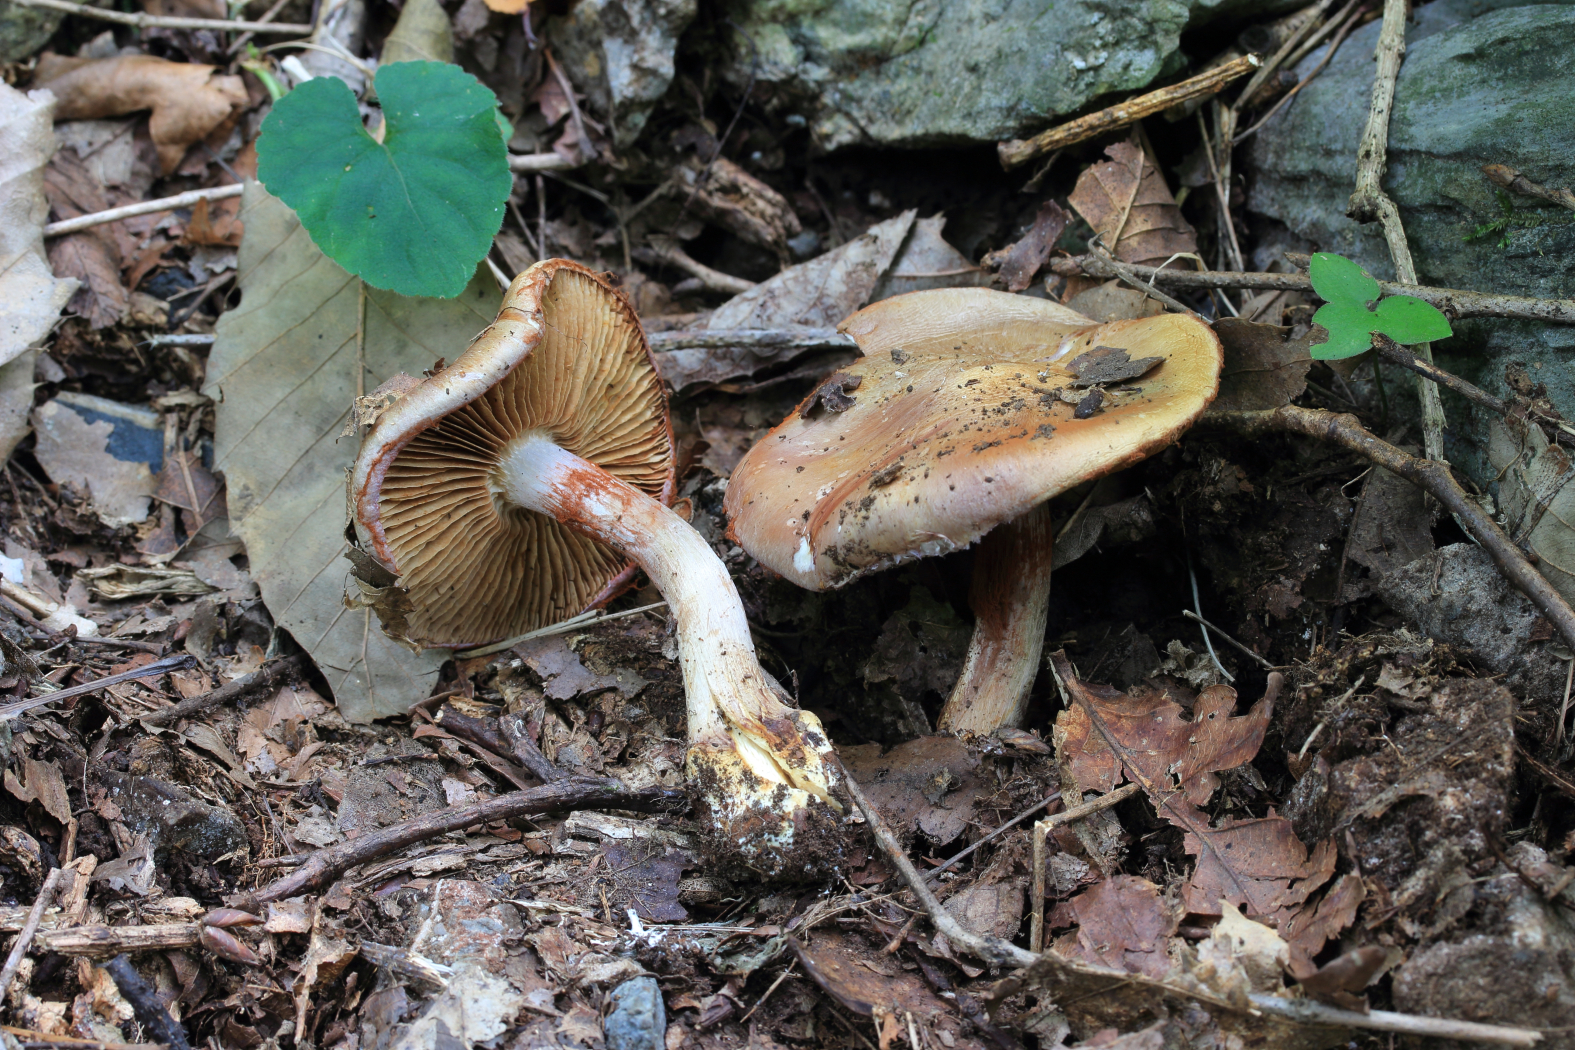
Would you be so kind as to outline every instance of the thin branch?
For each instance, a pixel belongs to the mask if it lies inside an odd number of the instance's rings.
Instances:
[[[1331,44],[1319,62],[1246,131],[1236,136],[1232,141],[1232,146],[1239,145],[1265,125],[1328,65],[1351,30],[1369,8],[1364,6],[1347,16],[1337,16],[1330,24],[1339,21],[1339,28]],[[1358,1],[1352,0],[1348,8]]]
[[[1397,206],[1382,189],[1381,182],[1387,163],[1387,140],[1397,78],[1405,53],[1405,25],[1409,10],[1408,0],[1385,0],[1382,25],[1376,49],[1376,71],[1368,122],[1359,147],[1355,189],[1348,202],[1348,216],[1360,223],[1380,222],[1399,281],[1416,284],[1416,269]],[[1424,450],[1428,460],[1444,461],[1443,434],[1446,421],[1437,387],[1418,378],[1418,391],[1421,408]],[[1417,356],[1432,364],[1430,344],[1417,344]]]
[[[693,259],[674,241],[664,237],[653,236],[648,239],[650,247],[646,249],[653,257],[685,271],[700,281],[703,286],[711,290],[737,295],[756,287],[756,283],[715,270]]]
[[[993,965],[1025,966],[1034,962],[1037,956],[1001,938],[976,934],[966,928],[943,907],[913,864],[880,813],[844,768],[843,783],[864,817],[875,840],[930,917],[932,924],[956,946]]]
[[[271,7],[260,16],[257,21],[261,23],[271,23],[291,0],[275,0]],[[239,53],[252,38],[255,34],[249,31],[241,33],[227,49],[226,54],[233,56]]]
[[[1129,783],[1096,798],[1069,808],[1035,823],[1032,834],[1032,873],[1030,939],[1030,950],[1037,953],[1043,950],[1043,915],[1045,899],[1046,849],[1048,833],[1056,828],[1112,807],[1138,791],[1139,784]]]
[[[1287,59],[1314,27],[1318,26],[1322,17],[1334,4],[1336,0],[1319,0],[1315,7],[1289,35],[1275,52],[1261,67],[1238,96],[1231,108],[1238,111],[1250,105],[1261,87],[1285,64]]]
[[[1281,1019],[1303,1025],[1342,1028],[1346,1027],[1523,1047],[1535,1046],[1543,1037],[1543,1033],[1530,1029],[1413,1015],[1377,1010],[1362,1013],[1346,1010],[1305,999],[1294,999],[1253,992],[1248,996],[1254,1008]]]
[[[68,0],[13,0],[19,6],[50,9],[90,18],[142,28],[206,29],[220,32],[239,31],[283,35],[290,34],[299,35],[312,33],[312,25],[258,21],[246,21],[148,15],[144,13],[130,14],[73,3]]]
[[[1575,210],[1575,193],[1567,188],[1552,188],[1544,186],[1527,178],[1519,171],[1505,164],[1484,164],[1481,169],[1488,179],[1503,188],[1519,194],[1541,198],[1560,205],[1571,210]]]
[[[1183,616],[1196,622],[1215,633],[1224,641],[1237,649],[1256,662],[1262,669],[1272,671],[1278,668],[1258,654],[1200,615],[1191,610],[1184,609],[1181,611]]]
[[[159,676],[171,671],[189,668],[197,664],[194,656],[185,652],[170,655],[139,668],[103,677],[90,682],[6,704],[0,706],[0,720],[8,720],[16,715],[51,702],[68,699],[96,692],[113,685]]]
[[[1575,299],[1541,299],[1418,285],[1407,282],[1379,281],[1383,295],[1405,294],[1427,301],[1453,319],[1476,317],[1494,317],[1575,325]],[[1312,291],[1311,281],[1306,274],[1222,271],[1194,271],[1153,267],[1134,264],[1119,264],[1130,273],[1148,282],[1171,287],[1198,288],[1241,288],[1264,290]],[[1052,271],[1062,276],[1084,275],[1108,279],[1123,275],[1098,254],[1058,259],[1052,266]]]
[[[201,200],[217,201],[241,196],[244,190],[242,183],[226,186],[188,191],[174,196],[136,203],[63,220],[45,225],[43,232],[44,237],[56,237],[127,218],[193,206]]]
[[[1089,251],[1119,278],[1176,311],[1195,316],[1195,312],[1189,307],[1165,293],[1144,282],[1132,266],[1117,261],[1097,243],[1098,235],[1088,242]]]
[[[833,329],[787,327],[775,329],[696,329],[651,333],[648,338],[651,349],[657,353],[688,349],[717,349],[782,350],[805,351],[809,350],[858,349],[852,338]]]
[[[1531,564],[1490,515],[1462,489],[1444,462],[1411,456],[1367,431],[1355,416],[1286,405],[1275,410],[1205,413],[1204,423],[1230,427],[1250,436],[1275,431],[1297,433],[1327,441],[1357,454],[1420,487],[1439,502],[1490,555],[1504,577],[1531,600],[1570,646],[1575,648],[1575,610]]]
[[[196,715],[213,708],[229,705],[246,696],[272,689],[290,676],[303,673],[307,667],[306,656],[298,654],[275,662],[208,692],[139,717],[138,721],[151,726],[160,726]]]
[[[1008,171],[1044,154],[1132,124],[1148,116],[1189,100],[1214,94],[1230,83],[1261,65],[1261,58],[1254,53],[1234,60],[1174,85],[1156,90],[1047,130],[1027,140],[1002,141],[997,146],[1002,167]]]
[[[990,832],[968,847],[949,858],[943,863],[925,874],[926,881],[932,881],[980,848],[1052,803],[1061,798],[1061,791],[1055,790],[1039,802],[1023,811]]]
[[[579,166],[556,152],[521,154],[509,154],[508,161],[510,170],[515,172],[534,173],[553,171],[571,170]]]
[[[269,885],[241,906],[258,905],[324,889],[349,869],[439,835],[489,823],[557,810],[598,809],[649,810],[674,810],[688,804],[683,792],[658,786],[628,790],[614,779],[566,778],[539,787],[514,792],[462,807],[445,809],[384,827],[344,843],[314,852],[295,872]]]
[[[31,946],[45,911],[53,901],[65,872],[65,868],[53,868],[44,881],[25,922],[15,941],[0,973],[0,998],[9,998],[10,985],[24,957]]]

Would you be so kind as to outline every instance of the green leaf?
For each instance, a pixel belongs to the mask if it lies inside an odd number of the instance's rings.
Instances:
[[[387,127],[383,143],[376,142],[363,127],[354,95],[338,78],[320,77],[302,84],[274,105],[257,143],[260,180],[296,212],[315,245],[335,261],[373,286],[410,296],[451,298],[461,294],[499,229],[512,180],[495,117],[497,98],[477,80],[456,66],[436,62],[402,62],[379,67],[374,84]]]
[[[1327,330],[1329,338],[1326,342],[1311,346],[1311,357],[1316,360],[1331,360],[1351,357],[1370,349],[1372,331],[1376,325],[1377,316],[1363,306],[1346,303],[1330,303],[1320,308],[1313,317],[1313,322]]]
[[[1365,305],[1370,301],[1378,299],[1381,293],[1378,282],[1355,263],[1336,254],[1319,252],[1310,257],[1309,274],[1314,291],[1327,302]]]
[[[1452,329],[1444,314],[1427,302],[1411,296],[1398,295],[1385,298],[1377,306],[1375,312],[1377,322],[1374,328],[1398,343],[1412,345],[1446,338],[1452,335]]]

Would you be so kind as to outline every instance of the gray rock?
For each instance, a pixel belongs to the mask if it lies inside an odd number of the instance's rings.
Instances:
[[[1245,4],[1228,0],[1154,0],[1136,5],[1092,0],[952,0],[851,0],[835,4],[817,0],[731,0],[728,11],[736,27],[728,36],[727,77],[741,87],[753,70],[770,107],[808,123],[817,146],[827,150],[853,144],[920,146],[993,141],[1032,132],[1108,93],[1142,88],[1155,78],[1178,70],[1184,61],[1178,47],[1181,32]],[[1277,2],[1253,4],[1254,14],[1266,14],[1297,5]]]
[[[0,62],[11,62],[23,60],[50,40],[65,16],[63,12],[39,8],[30,8],[0,0]]]
[[[1575,929],[1566,917],[1570,913],[1543,900],[1516,873],[1500,871],[1477,883],[1464,876],[1453,894],[1467,901],[1450,940],[1441,940],[1420,951],[1396,970],[1393,984],[1394,1004],[1399,1011],[1435,1017],[1456,1017],[1546,1030],[1540,1046],[1556,1050],[1575,1049],[1575,1032],[1567,1026],[1575,1011]],[[1564,869],[1549,864],[1543,851],[1526,842],[1512,847],[1510,857],[1522,871],[1559,873]],[[1429,1044],[1447,1048],[1482,1044],[1439,1041]]]
[[[1509,294],[1565,297],[1575,295],[1568,259],[1575,250],[1575,229],[1568,212],[1535,198],[1513,197],[1515,209],[1542,217],[1548,225],[1509,229],[1504,247],[1498,234],[1466,242],[1477,227],[1501,217],[1497,189],[1479,170],[1484,163],[1508,164],[1547,186],[1575,186],[1575,7],[1565,2],[1512,7],[1499,0],[1440,0],[1419,8],[1407,36],[1408,51],[1398,79],[1384,186],[1399,207],[1422,283]],[[1310,248],[1344,253],[1384,280],[1394,274],[1378,225],[1358,226],[1344,215],[1354,183],[1357,149],[1369,106],[1378,21],[1354,32],[1329,64],[1246,148],[1250,210],[1287,225]],[[1457,337],[1435,347],[1441,364],[1502,396],[1504,364],[1521,360],[1561,407],[1575,410],[1575,375],[1558,365],[1575,346],[1575,327],[1496,321],[1458,322]],[[1447,394],[1449,455],[1484,480],[1492,476],[1485,463],[1486,426],[1478,410]],[[1322,48],[1305,58],[1297,72],[1305,76],[1324,54]]]
[[[1529,641],[1540,615],[1532,603],[1506,580],[1483,549],[1473,544],[1461,543],[1439,549],[1375,580],[1374,590],[1386,603],[1437,641],[1468,651],[1495,673],[1503,675],[1504,684],[1530,704],[1556,704],[1562,697],[1566,666],[1548,651],[1549,643]]]
[[[659,985],[653,976],[640,976],[624,982],[611,992],[612,1009],[604,1023],[606,1050],[661,1050],[665,1045],[666,1020],[664,1003]]]
[[[626,147],[638,137],[655,102],[665,93],[674,76],[674,58],[678,39],[696,15],[697,0],[581,0],[568,15],[551,20],[547,30],[571,83],[588,97],[593,113],[608,121],[615,146]]]

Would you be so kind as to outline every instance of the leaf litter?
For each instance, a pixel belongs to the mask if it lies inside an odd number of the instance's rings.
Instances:
[[[517,746],[521,738],[563,773],[613,775],[629,786],[682,785],[684,694],[661,613],[593,626],[476,659],[417,658],[385,642],[366,608],[346,609],[340,478],[354,440],[337,440],[358,393],[451,356],[493,315],[491,278],[471,283],[475,301],[400,307],[369,292],[361,379],[353,364],[359,295],[262,192],[42,241],[43,203],[60,219],[187,188],[248,179],[268,91],[186,30],[159,37],[158,59],[90,45],[53,84],[98,106],[60,125],[54,158],[35,99],[18,105],[36,143],[7,192],[31,209],[17,249],[50,268],[13,343],[20,366],[3,374],[17,441],[45,405],[85,423],[64,447],[40,427],[6,471],[7,579],[111,639],[106,649],[25,605],[3,607],[0,688],[15,697],[146,666],[171,649],[199,662],[29,711],[10,723],[0,877],[24,906],[56,861],[69,872],[49,931],[180,929],[180,947],[134,953],[191,1034],[238,1046],[604,1045],[634,1029],[655,1045],[1003,1046],[1020,1037],[1107,1047],[1271,1039],[1279,1046],[1326,1045],[1344,1034],[1241,1013],[1251,994],[1301,994],[1354,1011],[1393,1006],[1458,1015],[1435,974],[1477,971],[1462,942],[1508,945],[1497,917],[1512,907],[1537,943],[1566,877],[1558,779],[1561,741],[1541,693],[1517,709],[1464,652],[1405,633],[1373,596],[1403,582],[1437,603],[1456,593],[1458,555],[1435,551],[1413,489],[1343,458],[1192,434],[1172,455],[1057,503],[1054,636],[1088,673],[1035,682],[1027,725],[970,742],[928,736],[971,631],[953,563],[908,565],[873,586],[818,596],[789,591],[726,543],[717,505],[735,454],[853,359],[850,352],[712,348],[663,352],[679,438],[698,465],[681,480],[694,522],[734,568],[772,673],[831,726],[840,751],[965,929],[1023,943],[1031,825],[1005,823],[1137,781],[1146,795],[1057,830],[1049,839],[1046,919],[1056,951],[1018,974],[989,973],[917,914],[885,859],[853,829],[846,882],[780,888],[713,863],[686,818],[592,811],[495,822],[379,857],[315,892],[262,906],[262,927],[232,921],[246,897],[313,853],[536,783]],[[617,272],[652,332],[767,327],[823,333],[864,303],[923,287],[997,286],[1034,295],[1073,209],[1126,261],[1158,262],[1218,240],[1209,209],[1173,199],[1145,149],[1121,143],[1087,167],[1062,163],[1043,194],[963,187],[913,194],[844,158],[819,158],[812,172],[771,140],[663,109],[631,167],[517,180],[498,253],[512,270],[557,253]],[[597,92],[564,88],[527,36],[558,46],[542,18],[494,18],[472,1],[450,39],[442,13],[415,44],[429,58],[452,46],[505,100],[517,152],[614,157]],[[1218,409],[1261,410],[1353,392],[1369,413],[1371,380],[1311,363],[1306,308],[1275,298],[1216,326],[1227,356]],[[26,959],[9,1018],[32,1032],[116,1042],[144,1038],[102,971],[69,954],[66,966]],[[1557,562],[1559,414],[1514,380],[1544,442],[1510,424],[1500,442],[1516,473],[1499,497],[1522,541]],[[1216,660],[1151,585],[1190,557],[1199,561],[1203,613],[1287,673],[1286,688],[1238,713],[1221,660],[1249,698],[1268,691],[1253,659],[1215,639]],[[641,254],[650,236],[671,237],[707,265],[756,285],[720,306]],[[1551,771],[1530,839],[1500,841],[1518,746]],[[283,681],[161,725],[160,711],[276,666],[300,646],[311,658]],[[1154,302],[1072,277],[1064,288],[1090,317],[1141,316]],[[1142,384],[1144,361],[1084,360],[1086,382]],[[83,395],[138,410],[149,449],[127,452],[120,408],[83,416]],[[1556,988],[1555,966],[1532,949],[1524,970]],[[131,513],[112,495],[115,476],[136,476]],[[148,339],[213,334],[213,352]],[[1533,616],[1517,646],[1547,647]],[[437,693],[432,720],[404,711]],[[289,85],[283,65],[244,58]]]

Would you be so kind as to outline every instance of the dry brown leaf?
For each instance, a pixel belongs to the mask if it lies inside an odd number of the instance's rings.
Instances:
[[[1307,375],[1312,362],[1310,356],[1311,328],[1299,333],[1293,328],[1264,324],[1233,318],[1222,318],[1213,325],[1224,349],[1219,393],[1210,411],[1269,410],[1285,406],[1305,391]]]
[[[1273,690],[1242,716],[1231,717],[1236,701],[1236,691],[1224,685],[1210,686],[1198,695],[1189,721],[1183,718],[1185,710],[1165,693],[1129,695],[1108,687],[1077,681],[1063,653],[1052,656],[1069,691],[1079,698],[1057,717],[1052,736],[1063,766],[1069,769],[1080,791],[1109,792],[1126,778],[1168,794],[1177,789],[1193,805],[1204,805],[1219,783],[1213,772],[1237,767],[1253,759],[1262,743],[1275,698]]]
[[[155,498],[181,510],[188,535],[193,536],[210,521],[225,514],[225,503],[222,497],[223,485],[202,465],[200,456],[190,451],[175,450],[166,455],[157,483]]]
[[[44,168],[56,146],[52,127],[53,101],[44,93],[26,94],[0,83],[0,137],[7,145],[0,163],[0,366],[11,362],[47,334],[75,289],[72,281],[52,272],[46,261],[42,230],[49,216],[43,181]],[[7,456],[16,441],[9,438],[25,425],[26,412],[20,403],[6,413],[11,422],[0,442],[0,452]],[[4,388],[9,395],[26,386],[25,400],[30,408],[32,367],[8,374]]]
[[[1179,916],[1163,899],[1157,885],[1139,877],[1115,874],[1068,901],[1069,909],[1078,924],[1078,929],[1057,939],[1053,949],[1065,957],[1116,970],[1162,978],[1173,968],[1167,949],[1167,941],[1177,928]]]
[[[888,976],[885,971],[892,968],[890,960],[855,936],[827,930],[823,927],[814,931],[808,943],[792,937],[788,943],[805,971],[820,987],[848,1009],[863,1017],[872,1017],[878,1007],[901,1015],[910,1014],[920,1020],[933,1020],[952,1013],[947,1004],[936,996],[918,975],[904,971]]]
[[[1041,206],[1031,227],[1019,240],[1005,248],[987,254],[981,262],[982,266],[997,270],[1008,291],[1016,293],[1025,290],[1045,263],[1055,243],[1071,219],[1071,215],[1052,200],[1046,200]]]
[[[56,120],[97,119],[151,109],[149,130],[158,153],[162,173],[174,172],[188,148],[240,114],[249,99],[240,76],[219,75],[213,65],[178,63],[146,55],[130,55],[98,60],[70,58],[46,52],[39,60],[36,86],[49,88],[57,97]]]
[[[1308,897],[1333,876],[1337,852],[1331,839],[1319,843],[1310,853],[1295,833],[1289,820],[1278,816],[1224,822],[1219,828],[1210,827],[1202,810],[1192,810],[1184,824],[1169,807],[1161,814],[1187,829],[1184,839],[1184,851],[1198,858],[1193,874],[1182,888],[1181,897],[1190,912],[1202,915],[1220,915],[1222,899],[1240,907],[1246,915],[1280,926],[1286,926]]]
[[[923,737],[899,745],[882,755],[879,744],[844,747],[840,753],[844,764],[899,835],[906,840],[916,829],[941,846],[955,839],[968,828],[977,800],[989,791],[978,756],[956,738],[948,735]]]
[[[138,248],[122,223],[111,223],[51,240],[48,249],[49,264],[57,276],[74,278],[80,283],[67,308],[87,319],[94,330],[112,325],[123,317],[129,305],[129,292],[120,275],[124,257]],[[100,211],[117,204],[73,150],[58,151],[44,171],[44,188],[51,210],[60,220]]]
[[[1336,880],[1315,907],[1306,908],[1290,919],[1282,931],[1290,947],[1289,972],[1299,980],[1304,980],[1319,969],[1313,959],[1322,949],[1327,941],[1337,936],[1354,921],[1359,907],[1365,897],[1365,888],[1360,876],[1348,873]]]
[[[14,773],[8,769],[4,772],[4,786],[11,795],[23,802],[37,801],[49,815],[64,825],[71,821],[72,811],[63,774],[55,762],[40,762],[25,754],[20,759],[24,781],[19,781]]]
[[[1108,161],[1093,164],[1081,174],[1068,202],[1102,237],[1103,242],[1121,261],[1146,265],[1161,265],[1177,253],[1196,253],[1197,245],[1196,232],[1182,216],[1161,174],[1138,146],[1125,140],[1107,147]]]

